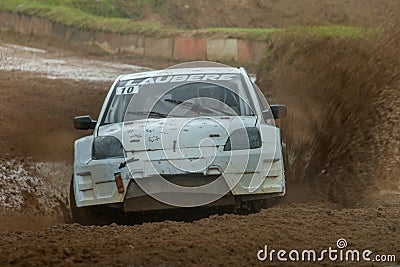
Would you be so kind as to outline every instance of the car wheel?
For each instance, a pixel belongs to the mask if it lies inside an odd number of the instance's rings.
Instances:
[[[77,207],[75,199],[75,195],[73,182],[73,178],[71,179],[70,188],[70,207],[72,215],[73,222],[78,223],[82,225],[95,225],[99,224],[98,218],[97,218],[95,210],[95,207],[91,206],[87,207]]]

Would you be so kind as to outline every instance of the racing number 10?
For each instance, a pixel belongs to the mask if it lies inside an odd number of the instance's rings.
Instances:
[[[123,87],[121,93],[122,94],[130,94],[137,93],[138,90],[136,89],[138,89],[137,86],[132,86],[134,87]]]

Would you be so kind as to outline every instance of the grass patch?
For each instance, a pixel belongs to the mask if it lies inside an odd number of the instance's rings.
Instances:
[[[304,35],[317,38],[319,37],[332,36],[344,38],[370,38],[382,31],[377,28],[368,28],[337,25],[333,26],[302,26],[286,28],[209,28],[191,31],[192,35],[208,35],[219,36],[227,38],[234,38],[250,40],[269,41],[274,37],[285,35]]]
[[[44,18],[70,26],[74,26],[86,30],[99,30],[109,32],[146,34],[151,35],[164,35],[164,29],[167,34],[174,34],[179,32],[179,30],[173,29],[167,29],[154,22],[138,21],[134,21],[128,18],[116,17],[101,16],[86,12],[67,3],[73,2],[66,0],[56,0],[50,4],[45,3],[46,0],[31,1],[21,0],[0,0],[0,9],[2,10],[21,13],[38,16]],[[58,2],[66,3],[64,5],[54,5]]]
[[[57,7],[63,7],[81,10],[86,13],[93,15],[106,17],[125,18],[135,18],[139,16],[142,12],[145,5],[148,5],[152,8],[157,8],[162,5],[161,0],[128,0],[130,1],[122,0],[40,0],[10,1],[4,0],[6,1],[0,1],[9,4],[9,6],[14,6],[19,4],[30,5],[34,6],[37,5]]]
[[[297,35],[303,34],[308,35],[314,37],[318,37],[335,36],[345,38],[367,38],[372,37],[381,32],[381,29],[377,28],[369,28],[349,26],[339,25],[335,25],[331,26],[314,26],[308,27],[302,26],[290,28],[286,29],[287,32]]]
[[[296,35],[303,34],[314,36],[336,36],[346,38],[361,38],[370,36],[380,31],[377,29],[367,29],[359,27],[339,26],[324,26],[280,28],[210,28],[198,30],[181,30],[164,26],[156,22],[140,21],[135,21],[134,18],[140,16],[141,11],[145,5],[150,5],[156,8],[162,8],[162,0],[133,0],[129,1],[121,0],[13,0],[0,0],[0,10],[23,13],[30,15],[34,15],[67,25],[87,30],[98,30],[110,32],[140,34],[149,36],[160,37],[164,37],[180,35],[197,36],[209,36],[217,38],[234,38],[250,40],[269,41],[276,36],[292,34]]]

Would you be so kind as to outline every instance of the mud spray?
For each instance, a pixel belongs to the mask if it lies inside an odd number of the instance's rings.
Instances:
[[[360,39],[325,37],[318,38],[303,36],[278,41],[272,49],[269,56],[261,64],[258,74],[258,85],[273,102],[287,104],[289,116],[281,122],[282,130],[286,139],[288,159],[287,174],[288,190],[287,201],[291,202],[295,201],[324,200],[338,203],[344,206],[362,206],[377,197],[383,199],[388,195],[400,192],[399,170],[400,124],[400,45],[399,20],[393,20],[378,37],[373,36]]]

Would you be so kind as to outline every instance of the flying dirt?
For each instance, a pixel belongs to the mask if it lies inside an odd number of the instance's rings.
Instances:
[[[400,160],[399,148],[400,136],[397,129],[400,125],[399,109],[400,67],[399,49],[397,45],[399,39],[397,23],[393,23],[388,26],[388,30],[377,41],[365,40],[338,40],[334,38],[284,40],[279,46],[275,47],[271,57],[263,63],[258,74],[259,87],[269,89],[265,92],[275,100],[287,104],[292,111],[281,127],[287,134],[289,166],[289,180],[292,184],[287,187],[295,191],[299,190],[300,195],[294,194],[288,196],[297,200],[327,200],[348,207],[361,206],[379,198],[383,200],[398,195],[400,187],[398,164]]]
[[[325,37],[314,39],[301,36],[288,40],[284,39],[275,44],[270,55],[259,67],[257,82],[270,101],[287,104],[289,117],[281,122],[288,155],[287,185],[288,190],[286,199],[271,208],[249,215],[213,215],[199,220],[150,222],[129,226],[117,225],[84,227],[70,222],[67,191],[72,169],[72,141],[85,134],[74,131],[72,121],[73,116],[89,114],[95,119],[111,82],[87,80],[75,80],[62,77],[51,79],[33,72],[15,71],[0,71],[1,132],[0,137],[1,162],[0,169],[0,204],[3,210],[0,214],[0,265],[122,265],[174,265],[178,266],[197,265],[253,265],[259,263],[256,253],[266,245],[272,249],[312,249],[319,250],[335,247],[338,239],[345,238],[349,249],[370,250],[376,255],[397,255],[397,260],[389,264],[400,264],[400,184],[399,180],[400,110],[400,56],[398,23],[392,23],[386,32],[374,38],[360,40]],[[33,57],[24,50],[24,57]],[[326,259],[324,265],[333,264]]]

